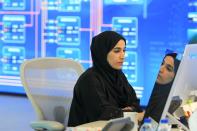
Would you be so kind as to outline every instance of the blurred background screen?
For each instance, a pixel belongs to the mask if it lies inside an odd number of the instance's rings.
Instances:
[[[0,3],[0,84],[0,92],[24,94],[24,90],[21,84],[20,77],[20,65],[25,60],[40,57],[54,57],[71,58],[80,62],[86,69],[92,65],[90,50],[91,38],[102,31],[109,30],[114,30],[123,35],[127,40],[127,45],[126,60],[124,64],[123,69],[129,81],[136,91],[137,95],[141,100],[141,105],[146,105],[150,96],[159,68],[166,49],[170,49],[182,54],[185,46],[193,35],[197,33],[197,0],[1,0]]]

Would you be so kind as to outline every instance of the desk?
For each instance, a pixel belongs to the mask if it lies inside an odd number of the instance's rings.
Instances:
[[[102,130],[107,124],[108,123],[110,122],[108,121],[94,121],[96,122],[92,122],[80,125],[76,127],[70,127],[65,130],[67,131],[102,131]],[[129,116],[131,120],[135,123],[134,126],[134,128],[130,131],[136,131],[138,130],[138,126],[137,119],[136,120],[137,113],[134,113],[130,112],[125,114],[124,113],[124,117],[125,117]],[[181,129],[177,129],[173,128],[173,129],[170,130],[172,131],[182,131]]]
[[[124,128],[123,127],[128,129],[125,130],[131,129],[132,127],[132,131],[137,131],[138,127],[137,118],[136,120],[137,116],[137,113],[135,112],[126,112],[125,114],[124,112],[124,117],[122,118],[113,119],[108,121],[97,121],[84,124],[72,128],[72,127],[67,128],[66,131],[101,131],[105,126],[105,130],[107,126],[108,127],[109,127],[110,124],[110,130],[118,129],[117,130]],[[128,117],[130,118],[133,123],[133,125],[128,118]],[[128,127],[125,127],[125,124],[127,124]],[[113,121],[113,125],[111,122],[109,121]],[[109,124],[108,125],[108,126],[105,125]],[[128,126],[129,123],[130,126]],[[108,129],[107,127],[107,131]]]
[[[80,125],[81,126],[73,127],[69,127],[65,130],[68,131],[101,131],[105,125],[106,125],[108,121],[94,121],[96,122],[92,122]]]

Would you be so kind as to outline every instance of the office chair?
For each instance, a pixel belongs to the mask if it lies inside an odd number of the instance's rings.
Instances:
[[[28,98],[30,100],[33,107],[36,113],[38,120],[30,123],[31,127],[35,130],[59,131],[63,131],[67,125],[70,107],[72,99],[74,86],[78,78],[84,70],[80,63],[70,59],[56,58],[49,57],[47,58],[37,58],[25,61],[21,64],[20,73],[21,80]]]

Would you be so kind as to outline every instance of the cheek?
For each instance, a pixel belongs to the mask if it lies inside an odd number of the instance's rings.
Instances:
[[[167,73],[169,74],[165,74],[167,75],[165,76],[168,81],[170,81],[174,78],[174,74],[172,73]]]
[[[175,75],[173,72],[171,75],[171,79],[172,79],[176,76]]]
[[[109,60],[107,61],[113,62],[116,58],[116,56],[111,54],[112,55],[109,55],[107,59]]]
[[[113,64],[113,56],[111,55],[110,54],[107,58],[107,62],[111,65]]]
[[[113,65],[115,64],[115,62],[114,58],[111,58],[110,60],[110,64]]]

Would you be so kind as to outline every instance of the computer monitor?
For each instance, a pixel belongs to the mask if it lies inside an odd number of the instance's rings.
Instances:
[[[166,54],[162,61],[160,69],[156,80],[146,109],[145,113],[144,118],[148,118],[148,117],[152,119],[152,122],[153,128],[157,128],[158,125],[161,119],[162,113],[165,106],[165,104],[169,95],[173,81],[175,77],[177,70],[179,66],[180,61],[176,58],[177,55],[178,54],[169,50],[166,50]],[[171,110],[174,109],[173,107]]]
[[[182,59],[180,64],[175,78],[170,92],[161,117],[162,119],[168,117],[172,123],[177,124],[183,128],[184,130],[189,131],[189,129],[187,125],[182,122],[173,115],[169,113],[169,110],[170,104],[172,101],[173,97],[178,96],[183,100],[181,101],[183,101],[181,106],[186,104],[191,92],[197,90],[197,72],[196,74],[197,66],[197,44],[192,44],[190,45],[186,45]]]

